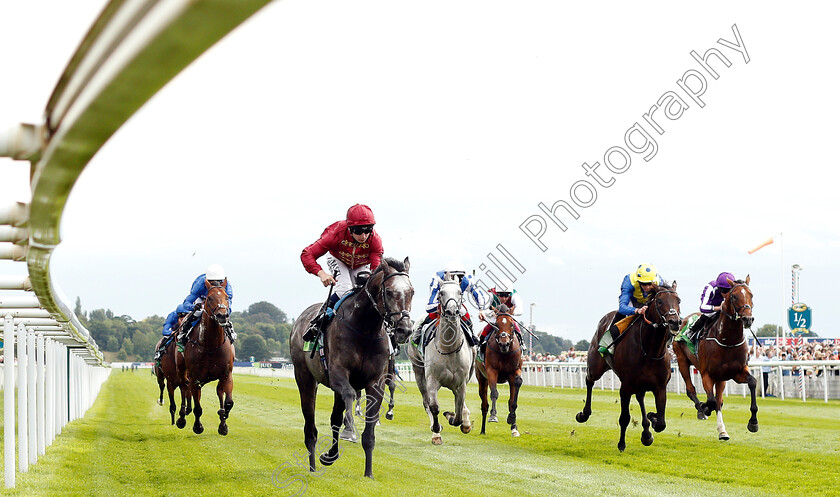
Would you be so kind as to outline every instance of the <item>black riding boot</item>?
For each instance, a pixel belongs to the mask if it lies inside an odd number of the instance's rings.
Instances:
[[[698,340],[700,332],[703,328],[705,324],[709,319],[709,316],[705,314],[701,314],[689,330],[688,337],[692,342],[696,344]]]

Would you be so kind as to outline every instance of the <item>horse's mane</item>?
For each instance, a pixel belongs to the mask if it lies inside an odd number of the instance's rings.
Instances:
[[[658,285],[658,289],[663,289],[667,291],[669,291],[673,290],[673,286],[669,284],[666,282],[663,283]]]
[[[741,279],[739,279],[734,281],[735,284],[745,284],[745,281]]]
[[[387,257],[382,259],[384,263],[400,272],[405,272],[405,266],[404,262],[391,258]],[[384,266],[380,265],[374,271],[371,275],[372,276],[382,271]]]

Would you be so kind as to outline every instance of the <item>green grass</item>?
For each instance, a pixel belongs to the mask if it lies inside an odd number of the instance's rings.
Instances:
[[[216,495],[291,495],[305,483],[306,496],[361,495],[438,496],[442,494],[482,495],[750,496],[840,495],[840,476],[834,467],[840,459],[840,402],[765,399],[759,403],[760,432],[747,432],[748,402],[739,396],[727,397],[724,412],[731,441],[719,443],[714,420],[698,421],[687,398],[676,395],[669,397],[666,428],[649,448],[640,445],[641,424],[628,428],[627,451],[618,453],[618,393],[594,391],[593,415],[585,425],[574,422],[574,414],[583,406],[584,390],[526,387],[520,397],[518,421],[522,437],[513,439],[506,423],[488,424],[488,435],[479,436],[481,418],[475,385],[469,390],[468,405],[473,412],[474,431],[466,436],[448,425],[443,428],[444,446],[433,446],[418,390],[413,383],[405,383],[406,393],[397,392],[396,419],[378,427],[373,480],[363,478],[364,456],[361,444],[342,443],[343,454],[336,464],[312,476],[294,464],[305,455],[298,393],[293,380],[235,376],[235,406],[229,419],[230,435],[218,436],[214,385],[204,388],[205,432],[200,436],[191,432],[192,415],[183,431],[169,425],[167,408],[156,405],[157,386],[148,372],[114,372],[85,418],[69,424],[28,473],[18,473],[16,489],[0,491],[0,495],[52,496],[57,495],[110,496],[114,495],[189,496]],[[328,437],[328,418],[333,399],[330,390],[319,388],[317,419],[320,437]],[[283,491],[272,485],[272,475],[279,481],[300,478]],[[441,406],[451,410],[452,393],[441,391]],[[504,421],[508,405],[500,403],[500,418]],[[637,422],[640,412],[634,403],[632,414]]]

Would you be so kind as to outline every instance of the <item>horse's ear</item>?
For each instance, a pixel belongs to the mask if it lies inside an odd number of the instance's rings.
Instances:
[[[205,286],[208,291],[211,287],[210,280],[206,279],[205,280]]]
[[[227,279],[226,277],[223,281],[221,286],[226,289],[228,284]]]
[[[729,282],[730,287],[731,287],[735,285],[735,282],[732,280],[728,278],[727,279],[728,284]]]
[[[672,290],[676,291],[675,290],[677,289],[677,282],[675,279],[672,283]]]
[[[750,275],[748,274],[745,280],[746,285],[749,285],[750,281]]]
[[[408,273],[410,268],[410,264],[409,257],[406,257],[404,260],[405,272]]]

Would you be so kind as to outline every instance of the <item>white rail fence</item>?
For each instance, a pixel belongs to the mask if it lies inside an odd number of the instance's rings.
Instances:
[[[770,361],[750,366],[751,372],[757,381],[757,395],[764,398],[764,376],[761,371],[762,367],[768,367],[772,370],[768,376],[768,394],[782,399],[789,398],[798,398],[805,402],[809,399],[821,399],[826,402],[830,399],[840,399],[840,361]],[[559,388],[586,388],[585,380],[587,371],[586,363],[527,362],[523,364],[522,376],[525,386],[533,386]],[[234,373],[283,378],[294,378],[293,369],[289,366],[276,369],[270,368],[236,367]],[[612,371],[608,371],[603,377],[596,382],[594,388],[601,390],[618,390],[621,382]],[[676,364],[672,364],[672,375],[667,391],[683,395],[686,390],[685,384]],[[733,381],[728,381],[724,395],[740,395],[744,397],[749,396],[749,390],[746,384],[738,384]],[[400,380],[414,382],[415,378],[410,363],[398,363],[396,366]],[[692,366],[692,380],[700,400],[704,402],[705,396],[700,375]]]

